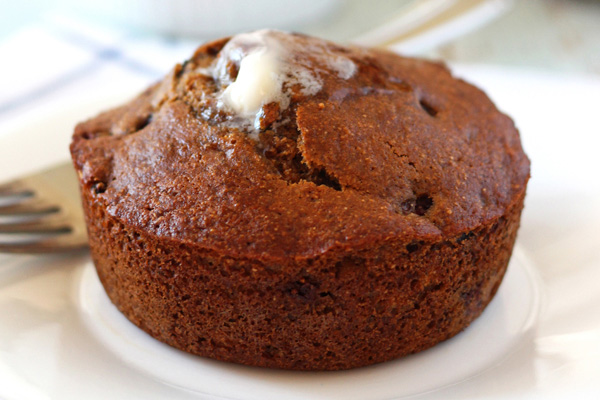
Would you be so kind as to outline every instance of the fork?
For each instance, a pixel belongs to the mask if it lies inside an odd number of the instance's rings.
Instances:
[[[44,171],[0,185],[0,252],[17,253],[48,253],[82,249],[86,248],[88,244],[85,222],[81,205],[79,201],[79,191],[75,171],[70,163],[65,162]]]

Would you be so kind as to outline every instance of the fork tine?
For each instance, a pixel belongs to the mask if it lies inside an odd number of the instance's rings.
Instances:
[[[0,185],[0,197],[22,197],[34,195],[32,192],[21,185],[17,183],[12,182],[10,183]]]
[[[51,215],[41,214],[42,215],[37,215],[33,218],[21,219],[16,220],[13,218],[6,220],[4,218],[0,218],[0,233],[66,233],[72,231],[72,229],[63,215],[49,214]]]
[[[6,241],[0,240],[0,253],[41,253],[62,252],[66,250],[72,250],[83,249],[87,247],[87,241],[83,239],[80,234],[72,234],[61,234],[49,236],[43,236],[35,238],[30,237],[26,239]]]
[[[0,216],[7,215],[18,215],[41,214],[50,214],[59,211],[58,207],[49,203],[36,198],[26,197],[18,201],[5,205],[0,205]]]

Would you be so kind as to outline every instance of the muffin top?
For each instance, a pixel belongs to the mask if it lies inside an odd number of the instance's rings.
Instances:
[[[235,257],[250,257],[272,261],[288,258],[310,258],[328,251],[371,248],[389,242],[435,241],[465,233],[504,214],[507,208],[524,194],[530,166],[512,120],[498,110],[482,91],[453,76],[444,65],[378,50],[343,46],[304,35],[265,30],[223,39],[201,46],[191,59],[176,67],[162,80],[130,102],[77,125],[70,150],[84,186],[105,207],[108,213],[136,231]]]

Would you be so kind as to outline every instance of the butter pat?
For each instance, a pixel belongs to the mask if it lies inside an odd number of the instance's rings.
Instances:
[[[201,72],[212,76],[222,89],[216,94],[219,107],[230,115],[230,123],[237,124],[242,128],[248,130],[251,137],[257,139],[264,105],[277,103],[281,111],[289,107],[292,91],[307,96],[316,95],[323,87],[322,74],[330,74],[346,80],[352,77],[357,69],[353,61],[342,55],[333,53],[326,41],[318,42],[303,40],[293,34],[274,30],[261,30],[253,32],[236,35],[224,46],[212,67]]]
[[[279,56],[273,47],[260,47],[241,59],[239,70],[236,80],[229,85],[223,93],[221,98],[224,104],[239,115],[246,118],[251,117],[256,117],[259,113],[263,105],[271,102],[280,100],[282,96],[282,83],[280,79],[280,65]]]

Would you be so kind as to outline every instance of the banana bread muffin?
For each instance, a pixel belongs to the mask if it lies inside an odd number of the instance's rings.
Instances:
[[[108,296],[128,319],[157,339],[182,350],[202,356],[249,365],[300,370],[337,370],[369,365],[423,350],[460,332],[478,316],[494,296],[506,270],[518,228],[529,174],[529,163],[512,120],[497,110],[482,91],[454,77],[443,64],[403,57],[384,51],[342,46],[307,36],[276,31],[258,31],[212,42],[200,47],[189,61],[177,66],[161,81],[130,102],[76,126],[71,149],[80,184],[88,226],[92,258]]]

